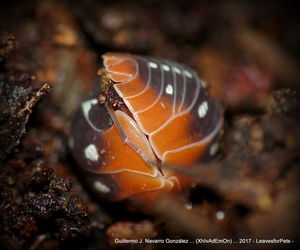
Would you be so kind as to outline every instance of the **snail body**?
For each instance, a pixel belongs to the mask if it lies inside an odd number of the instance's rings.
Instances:
[[[151,201],[164,193],[171,191],[177,191],[191,184],[192,180],[163,167],[167,165],[173,165],[187,167],[211,157],[216,151],[217,143],[222,125],[222,106],[209,95],[204,83],[193,70],[183,64],[146,57],[120,53],[108,53],[103,56],[105,68],[102,81],[106,87],[96,86],[85,101],[83,101],[75,117],[71,130],[72,152],[92,188],[103,196],[111,200],[117,201],[129,198],[135,201],[144,203]]]

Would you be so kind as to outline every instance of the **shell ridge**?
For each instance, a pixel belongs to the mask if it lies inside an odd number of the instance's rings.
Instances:
[[[204,138],[199,141],[185,145],[176,149],[169,150],[163,153],[162,156],[162,161],[163,161],[168,153],[179,152],[184,150],[195,146],[199,146],[205,144],[205,143],[210,141],[219,131],[221,128],[222,124],[222,120],[219,120],[218,124],[215,127],[210,133],[210,134],[204,137]]]
[[[161,76],[161,83],[160,92],[158,96],[154,102],[149,106],[142,110],[136,111],[138,112],[133,112],[133,114],[138,114],[146,111],[150,109],[156,104],[157,104],[162,95],[163,91],[164,83],[164,73],[162,69],[162,67],[160,67],[161,73],[162,73]],[[157,63],[161,64],[160,61],[157,60]]]
[[[138,56],[136,56],[136,58],[142,61],[146,62],[148,70],[148,75],[147,82],[145,88],[141,91],[133,95],[129,96],[125,97],[127,98],[133,98],[137,96],[142,94],[149,88],[151,80],[151,67],[147,64],[148,60],[142,57]],[[137,70],[136,75],[138,76],[140,71],[139,70],[139,65],[137,61],[135,60],[134,60],[137,65]],[[129,84],[131,82],[125,82]]]

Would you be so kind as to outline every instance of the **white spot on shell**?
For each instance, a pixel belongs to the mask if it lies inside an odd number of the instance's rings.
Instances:
[[[85,148],[84,152],[86,159],[91,160],[89,161],[94,161],[96,162],[99,158],[99,154],[98,154],[96,146],[93,144],[91,144]]]
[[[225,215],[223,211],[217,211],[215,215],[218,220],[223,220],[225,217]]]
[[[213,144],[210,148],[210,155],[215,155],[217,152],[219,148],[219,143],[217,143]]]
[[[165,90],[167,94],[172,95],[173,95],[173,86],[170,84],[168,84]]]
[[[184,70],[184,74],[189,78],[192,78],[193,77],[192,73],[186,70]]]
[[[153,68],[157,68],[158,67],[157,63],[153,62],[150,62],[148,63],[149,67]]]
[[[81,106],[82,106],[83,114],[84,112],[85,117],[87,117],[90,110],[93,104],[94,105],[98,103],[98,101],[95,97],[95,99],[91,99],[84,102],[83,102]]]
[[[170,70],[170,67],[168,65],[164,64],[162,66],[163,70],[168,71]]]
[[[208,105],[207,101],[205,101],[199,105],[198,112],[199,117],[201,118],[205,117],[205,116],[207,113],[208,109]]]
[[[103,131],[94,126],[92,122],[90,121],[89,117],[89,113],[93,105],[97,105],[99,102],[98,103],[98,99],[95,98],[93,99],[92,99],[85,101],[81,104],[82,111],[85,118],[88,123],[93,129],[93,130],[101,132]]]
[[[177,67],[175,67],[173,68],[174,72],[175,72],[179,74],[181,74],[181,72],[179,68]]]
[[[99,181],[95,181],[94,184],[95,191],[96,189],[97,191],[102,193],[106,193],[110,192],[110,188],[106,185],[102,183]]]

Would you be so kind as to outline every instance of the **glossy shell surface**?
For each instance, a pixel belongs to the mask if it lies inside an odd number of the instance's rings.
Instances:
[[[140,202],[150,201],[162,194],[172,190],[177,191],[189,185],[193,181],[163,167],[170,165],[188,167],[198,162],[209,158],[216,153],[222,124],[222,106],[210,96],[204,83],[193,70],[184,65],[165,60],[120,53],[108,53],[103,56],[106,75],[113,83],[113,87],[128,109],[128,112],[108,108],[108,105],[99,103],[100,87],[96,86],[87,98],[82,104],[73,121],[70,142],[73,154],[93,189],[111,200],[121,200],[127,198]],[[160,171],[158,166],[162,166],[162,172]]]

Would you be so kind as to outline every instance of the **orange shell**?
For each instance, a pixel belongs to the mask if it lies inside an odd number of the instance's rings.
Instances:
[[[171,171],[163,167],[172,164],[178,166],[187,167],[214,154],[219,133],[222,123],[222,109],[219,103],[210,97],[204,85],[193,70],[184,65],[168,61],[164,61],[151,58],[119,53],[108,53],[103,56],[106,73],[114,83],[113,87],[130,111],[130,115],[118,110],[114,110],[107,104],[101,104],[97,101],[101,90],[96,88],[82,105],[72,126],[73,154],[82,168],[89,172],[92,177],[94,189],[112,200],[121,200],[127,198],[143,204],[150,202],[165,193],[171,191],[177,191],[190,185],[192,180]],[[157,169],[162,165],[163,174]],[[96,117],[101,113],[103,117]],[[87,135],[83,138],[82,133]]]

